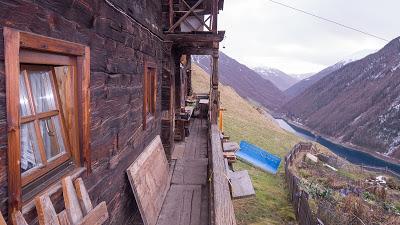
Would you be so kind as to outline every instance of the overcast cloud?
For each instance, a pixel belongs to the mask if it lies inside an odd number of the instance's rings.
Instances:
[[[251,67],[264,66],[277,68],[287,73],[301,73],[316,72],[341,60],[356,52],[368,49],[380,49],[386,44],[385,42],[317,19],[273,3],[267,0],[225,0],[224,10],[219,17],[220,23],[219,30],[226,30],[226,38],[221,45],[226,47],[222,49],[226,54]],[[400,0],[395,0],[275,0],[362,30],[390,40],[400,36]]]

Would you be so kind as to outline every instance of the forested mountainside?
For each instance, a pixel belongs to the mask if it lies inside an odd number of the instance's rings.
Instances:
[[[352,62],[324,77],[302,93],[285,104],[281,109],[290,119],[297,121],[316,131],[341,141],[351,143],[395,158],[400,159],[400,37],[386,45],[383,49],[360,60]]]
[[[315,83],[326,76],[335,71],[341,68],[351,62],[353,62],[361,59],[371,54],[376,52],[376,50],[369,49],[365,49],[354,53],[348,56],[344,59],[333,65],[326,68],[319,72],[296,83],[286,90],[284,92],[289,99],[293,98],[300,94]]]
[[[300,80],[281,71],[277,69],[264,67],[258,67],[253,69],[255,71],[263,77],[271,82],[282,91],[284,91],[293,85],[300,81]]]
[[[219,62],[219,74],[220,82],[225,85],[231,86],[238,94],[244,98],[250,99],[257,102],[270,110],[277,110],[286,100],[285,94],[280,90],[270,81],[264,78],[260,75],[246,66],[240,63],[221,52],[220,51]],[[193,61],[208,73],[210,73],[210,66],[211,64],[210,57],[206,56],[193,56]]]
[[[314,75],[308,78],[302,80],[296,83],[284,91],[285,95],[291,98],[295,97],[300,94],[308,88],[327,75],[341,68],[345,65],[345,62],[339,62],[332,66],[328,67]]]

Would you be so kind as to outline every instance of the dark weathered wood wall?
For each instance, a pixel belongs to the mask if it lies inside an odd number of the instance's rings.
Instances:
[[[10,27],[43,35],[88,45],[91,49],[91,144],[92,172],[85,180],[93,203],[97,204],[102,201],[107,201],[110,217],[109,224],[132,224],[141,223],[137,208],[125,171],[146,146],[156,135],[161,133],[161,82],[158,83],[157,107],[156,118],[143,131],[142,127],[143,87],[142,89],[144,60],[151,60],[157,64],[158,81],[162,81],[162,67],[170,67],[175,64],[169,46],[159,39],[156,35],[162,36],[162,25],[161,0],[108,0],[125,11],[128,15],[144,26],[141,26],[111,7],[103,0],[0,0],[0,33],[5,25]],[[7,155],[6,108],[3,35],[0,35],[0,208],[2,213],[7,215]],[[169,68],[173,75],[175,68]]]

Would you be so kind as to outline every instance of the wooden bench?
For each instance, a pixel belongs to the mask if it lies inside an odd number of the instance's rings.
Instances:
[[[35,201],[36,210],[38,215],[38,220],[40,225],[101,225],[109,218],[106,203],[102,202],[94,208],[82,179],[78,178],[73,182],[70,176],[68,176],[62,179],[62,186],[65,208],[66,209],[57,214],[48,194],[44,194],[36,198]],[[21,212],[17,211],[12,216],[13,225],[28,225]]]
[[[197,183],[207,178],[208,176],[191,179],[187,179],[185,172],[191,170],[204,166],[204,162],[200,161],[196,164],[191,165],[192,168],[187,168],[183,162],[178,160],[176,163],[177,172],[177,176],[174,175],[175,182],[171,182],[172,176],[172,169],[170,169],[159,135],[147,147],[135,161],[131,164],[127,170],[128,177],[139,209],[144,225],[196,225],[200,224],[201,216],[201,185],[197,185]],[[184,185],[180,184],[180,180],[185,180]]]

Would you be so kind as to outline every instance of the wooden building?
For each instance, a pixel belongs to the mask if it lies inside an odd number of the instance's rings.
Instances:
[[[166,154],[169,159],[174,146],[175,116],[184,105],[186,97],[191,94],[191,55],[211,55],[213,59],[213,72],[210,87],[210,123],[216,124],[218,112],[218,56],[219,42],[224,38],[224,32],[218,31],[218,12],[223,9],[224,0],[34,0],[0,0],[0,52],[0,211],[8,221],[10,213],[21,210],[28,223],[35,223],[36,213],[33,199],[42,192],[50,192],[53,203],[59,210],[63,207],[61,190],[57,186],[62,176],[82,177],[94,204],[106,201],[110,217],[108,224],[141,224],[140,214],[125,171],[157,135],[161,136]]]

